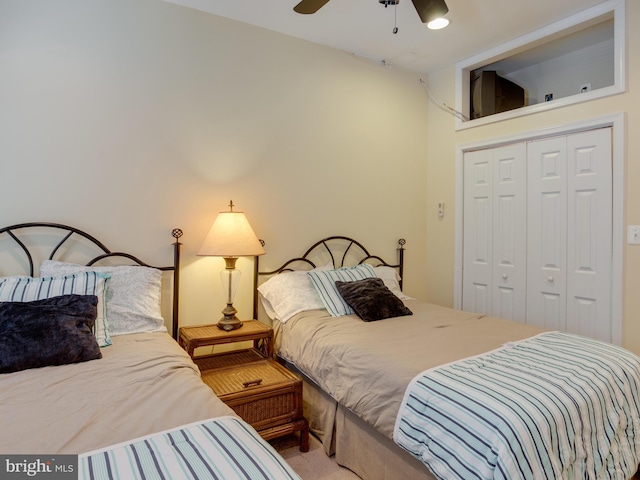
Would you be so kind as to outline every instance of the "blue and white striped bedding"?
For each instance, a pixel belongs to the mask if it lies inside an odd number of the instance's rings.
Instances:
[[[640,358],[624,349],[605,343],[565,333],[549,332],[515,343],[508,344],[498,350],[426,371],[416,377],[407,388],[396,422],[394,440],[403,448],[419,459],[440,479],[616,479],[627,480],[636,472],[640,458]]]
[[[261,439],[253,429],[240,419],[228,415],[148,436],[126,443],[84,454],[79,457],[79,480],[116,480],[156,479],[177,480],[190,479],[259,480],[301,480],[298,476],[267,442]]]

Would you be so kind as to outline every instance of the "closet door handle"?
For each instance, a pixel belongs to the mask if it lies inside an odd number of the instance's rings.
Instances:
[[[554,282],[554,278],[553,276],[549,276],[548,275],[547,280],[549,283],[553,283]]]
[[[508,279],[508,275],[505,273],[503,274],[502,275],[502,279],[506,281]]]

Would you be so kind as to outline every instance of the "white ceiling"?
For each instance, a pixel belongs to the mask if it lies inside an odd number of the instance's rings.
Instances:
[[[292,9],[300,0],[166,0],[171,2],[332,47],[375,60],[424,73],[429,73],[498,45],[600,3],[603,0],[447,0],[451,24],[443,30],[431,31],[420,20],[410,0],[401,0],[397,7],[385,7],[376,0],[332,0],[313,15],[296,14]],[[398,34],[393,34],[394,24],[398,27]]]

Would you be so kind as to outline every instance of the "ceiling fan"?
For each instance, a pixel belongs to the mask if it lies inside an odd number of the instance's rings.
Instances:
[[[448,12],[448,8],[444,0],[411,0],[422,22],[427,23],[437,18],[442,17]],[[303,14],[314,14],[330,0],[301,0],[294,8],[295,12]],[[399,0],[379,0],[379,3],[386,5],[398,5]]]

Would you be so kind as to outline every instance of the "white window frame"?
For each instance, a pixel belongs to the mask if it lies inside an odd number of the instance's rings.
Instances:
[[[625,92],[626,88],[625,38],[625,0],[609,0],[563,20],[554,23],[530,33],[517,38],[500,46],[464,60],[456,64],[456,86],[455,107],[457,111],[469,116],[470,104],[470,72],[476,69],[499,61],[520,52],[526,51],[544,39],[555,35],[613,11],[614,19],[614,84],[610,86],[572,95],[549,102],[544,102],[476,119],[466,121],[456,117],[455,124],[456,131],[475,127],[588,101]]]

